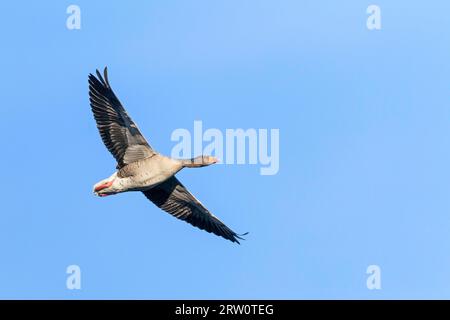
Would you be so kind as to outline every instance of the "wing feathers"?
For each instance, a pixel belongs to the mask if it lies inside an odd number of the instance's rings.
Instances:
[[[179,181],[176,177],[171,177],[170,179],[151,189],[143,192],[146,197],[159,207],[170,214],[179,219],[187,222],[198,228],[217,235],[234,242],[240,243],[238,239],[243,240],[241,237],[230,229],[221,221],[207,210]]]
[[[105,145],[117,160],[119,168],[132,162],[150,157],[155,153],[143,136],[136,125],[129,116],[114,93],[110,86],[108,78],[107,68],[104,69],[104,78],[97,69],[96,72],[97,78],[90,73],[88,78],[89,86],[89,93],[91,108],[95,118],[100,135]]]

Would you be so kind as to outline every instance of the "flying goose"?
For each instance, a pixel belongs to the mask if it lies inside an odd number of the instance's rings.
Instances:
[[[177,218],[185,221],[203,230],[215,234],[231,241],[239,243],[238,239],[244,240],[212,214],[185,188],[174,175],[183,168],[193,168],[207,166],[218,162],[217,158],[210,156],[200,156],[190,159],[174,159],[162,155],[155,151],[148,143],[113,92],[108,80],[107,67],[104,71],[104,77],[96,70],[97,77],[89,73],[89,94],[91,108],[101,137],[105,145],[117,161],[117,171],[108,178],[101,181],[94,185],[94,194],[101,197],[129,191],[140,191],[157,206]]]

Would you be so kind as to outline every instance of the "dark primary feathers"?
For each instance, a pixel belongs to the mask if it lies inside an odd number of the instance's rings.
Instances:
[[[118,169],[127,164],[150,157],[155,153],[143,136],[136,125],[129,116],[114,93],[109,83],[107,73],[107,68],[104,68],[104,79],[97,69],[97,78],[93,75],[89,73],[89,94],[91,107],[102,139],[105,145],[115,158],[118,163]]]
[[[221,221],[207,210],[185,187],[181,184],[177,178],[173,176],[159,185],[153,188],[143,192],[146,197],[159,207],[170,214],[179,219],[186,221],[194,226],[206,231],[223,237],[233,242],[239,243],[238,239],[244,240],[241,237],[230,229]]]

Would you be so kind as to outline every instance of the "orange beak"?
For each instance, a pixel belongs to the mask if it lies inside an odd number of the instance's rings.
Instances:
[[[108,181],[110,182],[107,182],[98,186],[93,190],[96,192],[98,192],[106,188],[110,187],[113,183],[113,181]]]

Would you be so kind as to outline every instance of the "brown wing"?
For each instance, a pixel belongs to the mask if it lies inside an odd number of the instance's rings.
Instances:
[[[145,196],[160,208],[177,218],[186,221],[194,226],[211,233],[211,232],[228,240],[239,243],[238,239],[244,240],[241,237],[230,229],[221,221],[207,210],[185,187],[181,184],[177,178],[173,176],[159,185],[153,188],[143,192]]]
[[[128,114],[114,93],[109,83],[107,73],[107,68],[104,69],[104,79],[97,69],[97,77],[89,73],[89,89],[90,105],[102,139],[105,145],[115,158],[118,163],[119,168],[127,164],[150,157],[156,153],[150,146]]]

